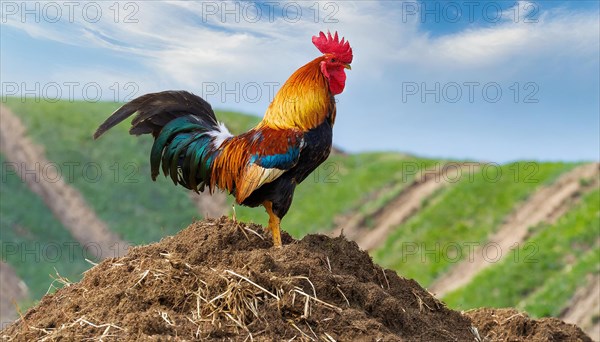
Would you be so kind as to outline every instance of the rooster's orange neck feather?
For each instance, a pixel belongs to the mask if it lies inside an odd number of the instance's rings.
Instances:
[[[279,129],[297,129],[305,131],[316,127],[327,119],[328,115],[335,115],[335,104],[332,100],[332,97],[327,80],[320,70],[320,63],[325,57],[319,57],[303,66],[293,73],[278,92],[269,106],[262,121],[259,126],[266,126]]]

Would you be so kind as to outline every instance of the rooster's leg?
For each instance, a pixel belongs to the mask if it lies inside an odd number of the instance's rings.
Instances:
[[[263,204],[266,210],[269,215],[269,222],[268,226],[272,233],[273,239],[273,243],[275,247],[280,248],[282,247],[282,244],[280,230],[280,218],[275,215],[272,209],[272,202],[266,200]]]

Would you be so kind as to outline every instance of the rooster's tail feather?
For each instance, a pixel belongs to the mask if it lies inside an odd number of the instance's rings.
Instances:
[[[159,134],[163,127],[176,118],[183,116],[192,115],[196,117],[206,126],[218,129],[218,124],[214,113],[210,104],[200,97],[185,91],[162,91],[164,92],[152,93],[141,96],[129,102],[118,109],[104,122],[100,125],[94,135],[94,139],[98,138],[108,130],[137,112],[137,114],[132,121],[132,126],[129,133],[133,135],[138,135],[150,133],[155,137]]]
[[[189,115],[169,122],[163,129],[154,142],[151,153],[151,174],[154,181],[158,175],[161,162],[164,176],[169,175],[175,184],[180,184],[189,189],[196,191],[203,191],[205,186],[210,183],[211,170],[212,162],[219,151],[214,142],[214,128],[204,126],[196,117]]]
[[[223,125],[218,123],[211,107],[205,100],[193,94],[183,91],[164,91],[164,92],[148,94],[137,98],[119,108],[98,128],[94,135],[95,140],[111,128],[136,113],[129,132],[133,135],[152,134],[155,139],[151,152],[151,176],[154,181],[158,175],[161,162],[163,172],[165,176],[169,175],[174,182],[194,191],[203,191],[205,186],[210,183],[212,161],[220,152],[219,148],[231,135]]]

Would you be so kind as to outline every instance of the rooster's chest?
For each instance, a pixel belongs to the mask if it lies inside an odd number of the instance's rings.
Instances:
[[[325,122],[313,129],[306,132],[304,136],[304,146],[301,152],[299,161],[295,167],[290,170],[297,184],[301,182],[313,171],[329,157],[332,145],[332,128],[329,122],[325,120]]]

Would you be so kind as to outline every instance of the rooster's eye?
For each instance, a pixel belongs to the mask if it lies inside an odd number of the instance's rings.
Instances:
[[[331,63],[335,63],[336,61],[335,57],[334,59],[333,57],[330,61]]]

